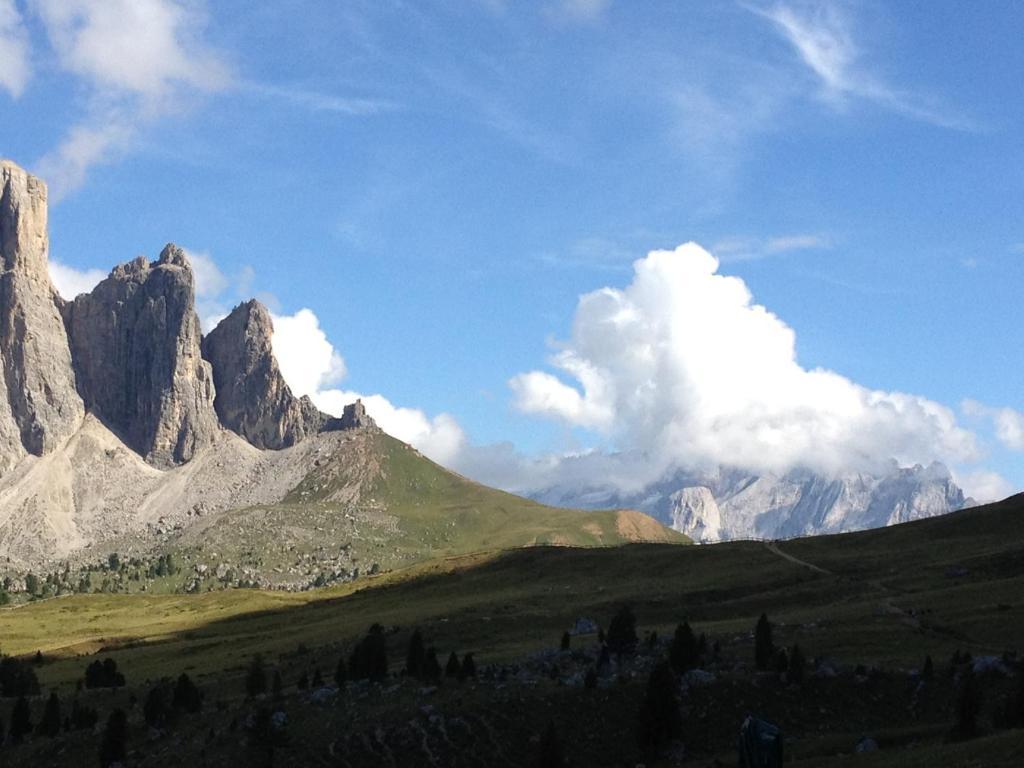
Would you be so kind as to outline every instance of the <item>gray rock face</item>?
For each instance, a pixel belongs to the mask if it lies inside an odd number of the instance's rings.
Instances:
[[[211,441],[219,428],[214,407],[214,383],[210,364],[202,358],[200,326],[194,307],[194,276],[183,250],[169,243],[154,263],[143,257],[117,267],[91,293],[80,295],[63,309],[80,392],[88,408],[149,462],[156,466],[169,466],[189,461],[200,447]]]
[[[13,163],[0,160],[0,346],[0,473],[11,467],[25,452],[42,455],[52,450],[78,428],[84,415],[83,403],[78,394],[68,340],[59,309],[61,302],[50,281],[48,270],[47,195],[46,185]]]
[[[336,420],[331,426],[342,430],[363,428],[376,430],[377,426],[374,420],[369,416],[360,398],[353,403],[344,406],[342,418]]]
[[[211,363],[216,391],[215,408],[222,424],[237,433],[258,448],[280,449],[288,447],[319,431],[326,419],[307,396],[296,398],[284,380],[272,351],[271,341],[273,330],[272,320],[266,308],[255,299],[238,305],[202,342],[203,357]]]
[[[709,472],[676,472],[636,492],[623,493],[612,487],[553,487],[529,495],[536,499],[553,505],[598,508],[638,508],[697,541],[706,542],[739,539],[775,539],[869,529],[945,514],[970,505],[944,465],[900,467],[895,463],[876,473],[852,473],[836,477],[827,477],[803,470],[795,470],[782,475],[758,474],[726,466]]]

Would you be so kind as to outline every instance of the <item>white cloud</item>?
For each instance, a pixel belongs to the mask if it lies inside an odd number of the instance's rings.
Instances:
[[[274,330],[273,339],[273,349],[285,379],[296,396],[308,395],[312,397],[322,390],[340,382],[346,376],[346,368],[343,358],[335,349],[320,326],[318,317],[309,309],[304,308],[292,315],[273,315]]]
[[[90,292],[94,286],[106,277],[107,273],[99,269],[90,269],[80,270],[53,259],[49,260],[49,272],[51,280],[59,294],[65,299],[70,301],[80,294]]]
[[[227,66],[198,40],[203,20],[196,3],[173,0],[33,0],[33,5],[48,34],[59,66],[85,83],[90,97],[89,116],[72,127],[61,144],[42,159],[39,165],[57,199],[81,185],[91,167],[111,161],[130,148],[141,127],[177,109],[187,94],[213,91],[226,86],[230,80]]]
[[[8,91],[15,99],[22,94],[31,74],[29,37],[14,0],[0,0],[0,87]]]
[[[718,260],[698,245],[690,242],[672,251],[655,251],[635,263],[633,282],[624,289],[605,288],[585,295],[579,300],[570,341],[552,359],[553,366],[576,382],[572,385],[549,373],[533,371],[511,379],[517,409],[599,431],[614,449],[641,452],[664,471],[672,467],[734,466],[754,471],[784,472],[798,466],[830,474],[853,470],[870,470],[893,458],[905,465],[937,459],[951,462],[972,461],[979,455],[973,435],[959,426],[951,409],[917,395],[870,390],[826,369],[806,370],[797,363],[794,330],[754,300],[742,279],[717,274]]]
[[[995,430],[995,434],[1000,443],[1011,450],[1024,451],[1024,413],[1008,407],[999,408],[991,407],[977,401],[968,399],[964,400],[961,407],[965,414],[969,416],[985,418],[991,421]]]
[[[372,417],[385,432],[413,445],[426,455],[442,464],[450,463],[465,446],[466,436],[451,414],[443,413],[431,417],[419,409],[397,406],[380,394],[366,394],[334,387],[347,375],[344,360],[327,338],[315,314],[310,309],[302,309],[293,315],[274,315],[273,349],[283,376],[296,396],[308,395],[322,411],[339,417],[345,405],[361,399]]]
[[[860,50],[853,36],[853,22],[837,2],[811,2],[798,5],[780,2],[768,7],[746,6],[753,12],[770,21],[797,52],[801,60],[819,80],[824,98],[835,107],[842,108],[850,98],[865,99],[912,118],[944,127],[965,130],[974,130],[978,127],[970,120],[948,112],[914,94],[895,88],[864,68]]]
[[[735,236],[724,238],[713,245],[712,250],[723,262],[759,259],[770,256],[806,250],[825,250],[832,247],[831,239],[827,235],[817,234],[791,234],[766,238],[745,237]]]
[[[997,473],[985,470],[979,470],[974,472],[962,473],[955,473],[954,480],[963,490],[966,496],[973,499],[979,503],[987,503],[1004,499],[1014,493],[1015,489],[1007,480]]]
[[[613,0],[557,0],[548,7],[549,16],[559,20],[578,22],[594,22],[603,18],[611,6]]]

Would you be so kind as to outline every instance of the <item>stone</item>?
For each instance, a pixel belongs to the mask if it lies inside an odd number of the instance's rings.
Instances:
[[[326,419],[307,396],[296,398],[282,376],[272,350],[273,323],[269,312],[259,301],[251,300],[239,305],[204,338],[202,345],[203,356],[212,366],[216,395],[214,405],[221,423],[258,448],[279,449],[289,447],[320,431]]]
[[[218,433],[219,426],[214,406],[215,392],[211,365],[202,358],[199,320],[195,312],[194,276],[184,251],[169,243],[154,263],[141,256],[117,267],[88,294],[82,294],[65,306],[64,314],[80,391],[88,408],[150,464],[165,468],[187,462]]]
[[[360,398],[355,401],[356,402],[344,406],[342,417],[337,420],[337,428],[345,430],[362,428],[373,429],[378,428],[375,422],[368,414]]]
[[[51,284],[48,268],[47,189],[44,183],[9,161],[0,162],[0,341],[0,475],[27,453],[41,456],[53,450],[80,427],[84,414],[84,406],[77,390],[69,343],[60,310],[62,301]]]

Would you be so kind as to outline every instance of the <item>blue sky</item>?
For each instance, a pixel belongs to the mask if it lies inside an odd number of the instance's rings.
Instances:
[[[201,2],[197,0],[0,0],[0,152],[45,177],[51,186],[51,257],[84,285],[115,264],[175,240],[203,264],[201,310],[208,322],[250,293],[265,297],[289,334],[289,380],[304,378],[327,404],[353,393],[375,394],[393,429],[446,462],[472,469],[471,451],[507,441],[518,458],[593,449],[672,452],[698,428],[761,434],[751,412],[805,419],[789,395],[791,385],[816,403],[807,434],[841,442],[832,469],[856,469],[865,450],[904,461],[945,460],[970,492],[992,496],[1024,487],[1020,297],[1024,279],[1024,143],[1021,139],[1024,8],[1018,3],[706,3],[599,0],[407,2]],[[586,325],[610,321],[578,304],[579,297],[607,286],[645,327],[682,322],[716,354],[702,357],[683,344],[651,368],[636,368],[612,347],[624,341]],[[650,298],[634,261],[692,240],[721,262],[692,276],[694,291]],[[750,339],[794,337],[798,372],[783,352],[754,366],[759,343],[734,336],[756,305],[768,308],[789,331],[758,324]],[[854,418],[801,373],[820,368],[836,372],[867,405]],[[737,392],[711,425],[693,417],[733,377],[755,382],[762,376],[780,390]],[[722,274],[741,278],[753,299],[691,312],[701,297],[716,295]],[[676,457],[680,461],[719,460],[737,449],[724,437]],[[912,394],[914,408],[877,401],[876,392]],[[663,262],[643,261],[661,280],[684,279]],[[720,366],[722,378],[691,376],[694,365]],[[865,430],[880,435],[874,444],[845,445]],[[636,387],[658,390],[650,400],[635,397]],[[595,369],[589,391],[579,368]],[[673,424],[656,435],[645,424]]]

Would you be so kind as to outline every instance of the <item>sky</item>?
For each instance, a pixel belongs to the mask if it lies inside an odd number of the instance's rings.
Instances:
[[[331,411],[360,394],[382,426],[434,458],[479,479],[522,491],[553,481],[565,457],[591,456],[589,482],[640,486],[675,468],[726,464],[766,473],[805,467],[831,475],[942,460],[969,494],[986,501],[1024,488],[1021,289],[1024,285],[1024,97],[1022,93],[1024,6],[1015,2],[625,2],[621,0],[387,0],[247,2],[235,0],[0,0],[0,151],[50,184],[51,274],[65,297],[90,288],[116,264],[176,242],[190,252],[197,277],[197,307],[206,330],[243,298],[260,297],[275,314],[274,348],[290,386]]]

